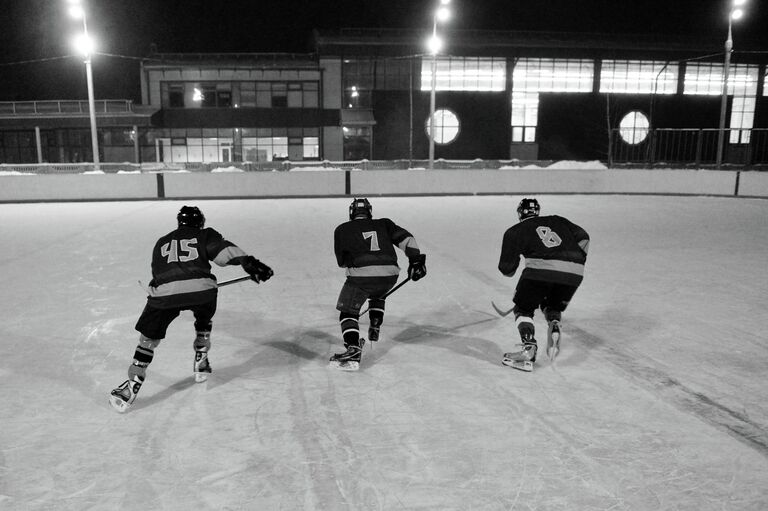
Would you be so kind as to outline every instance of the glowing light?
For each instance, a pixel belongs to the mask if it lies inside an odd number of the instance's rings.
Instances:
[[[431,36],[427,42],[427,46],[429,53],[434,55],[440,52],[442,48],[443,44],[441,39],[437,36]]]
[[[81,5],[77,4],[78,5],[71,5],[68,10],[69,14],[74,18],[78,19],[82,19],[83,18],[85,14],[84,10]]]
[[[90,55],[94,52],[95,48],[95,42],[92,38],[85,34],[81,34],[76,36],[74,40],[74,46],[77,51],[86,57]]]
[[[451,14],[450,10],[446,7],[441,7],[436,11],[435,16],[436,20],[440,22],[444,22],[450,19]]]

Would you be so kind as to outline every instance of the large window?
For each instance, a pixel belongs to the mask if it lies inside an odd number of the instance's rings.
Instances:
[[[580,59],[519,59],[515,64],[513,74],[513,91],[523,92],[593,92],[594,63],[592,60]]]
[[[163,107],[180,108],[237,108],[244,107],[275,108],[319,108],[319,83],[315,81],[262,81],[258,82],[248,81],[246,82],[165,82],[161,83],[162,103]]]
[[[372,90],[410,90],[415,87],[412,71],[413,57],[382,57],[380,58],[345,59],[342,63],[342,82],[343,100],[342,107],[346,109],[371,108]]]
[[[723,77],[723,63],[692,63],[687,65],[684,81],[684,94],[722,95]],[[758,67],[754,65],[736,64],[729,67],[727,94],[740,96],[749,95],[756,96],[757,89]]]
[[[374,82],[373,78],[374,74],[374,62],[370,59],[345,59],[342,63],[343,108],[371,108],[371,95]]]
[[[593,91],[594,69],[594,64],[592,60],[582,59],[519,59],[515,64],[513,72],[511,116],[512,134],[512,142],[535,142],[538,117],[539,97],[539,92],[570,92],[587,93]]]
[[[435,80],[435,89],[439,91],[504,91],[506,87],[506,60],[501,58],[451,57],[438,57],[436,61]],[[432,57],[422,58],[421,81],[421,91],[431,90],[432,84]]]
[[[678,64],[655,61],[604,60],[601,67],[599,91],[603,93],[629,93],[662,94],[673,94],[677,93],[678,73]]]
[[[730,143],[749,143],[750,137],[750,131],[754,124],[758,76],[758,65],[734,64],[729,67],[727,86],[727,94],[733,96],[730,120]],[[722,95],[724,65],[719,63],[694,63],[687,66],[684,85],[684,94]]]

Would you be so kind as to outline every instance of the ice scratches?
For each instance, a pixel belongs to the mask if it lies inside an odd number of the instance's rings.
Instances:
[[[569,330],[576,334],[574,338],[591,347],[600,346],[601,351],[607,354],[611,362],[630,375],[637,381],[651,386],[653,391],[678,408],[695,415],[701,419],[724,431],[768,457],[768,432],[765,427],[752,421],[745,415],[717,402],[706,395],[689,388],[637,356],[631,356],[596,336],[569,324]]]

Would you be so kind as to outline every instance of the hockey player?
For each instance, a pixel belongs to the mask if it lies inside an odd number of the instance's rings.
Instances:
[[[560,216],[540,216],[540,205],[536,199],[523,198],[517,208],[519,222],[504,233],[498,269],[504,276],[513,277],[518,267],[522,255],[525,259],[525,266],[521,274],[515,291],[513,312],[522,342],[522,348],[520,352],[505,353],[502,361],[504,365],[525,371],[532,371],[537,352],[533,317],[535,309],[540,307],[548,323],[547,354],[553,362],[559,352],[561,316],[582,281],[590,239],[588,234],[583,228]]]
[[[336,307],[340,312],[339,316],[345,352],[333,355],[330,359],[330,365],[335,368],[351,371],[358,370],[365,339],[360,337],[358,320],[361,308],[367,299],[369,307],[369,324],[368,337],[370,341],[378,341],[381,326],[383,322],[385,305],[384,295],[396,284],[400,270],[394,246],[400,248],[409,259],[408,277],[415,282],[426,276],[425,254],[421,253],[414,236],[388,218],[373,219],[371,203],[365,198],[355,198],[349,208],[349,220],[336,228],[334,234],[334,247],[338,266],[346,269],[347,278],[341,290]]]
[[[153,361],[154,351],[165,336],[168,326],[184,310],[190,310],[194,314],[196,335],[193,344],[195,352],[193,367],[196,382],[204,382],[212,370],[207,356],[211,345],[210,336],[213,318],[217,305],[217,281],[211,270],[210,260],[220,266],[240,264],[256,283],[268,280],[274,274],[270,268],[231,242],[224,239],[220,233],[213,229],[204,227],[205,219],[199,208],[192,206],[183,206],[177,216],[178,228],[162,237],[155,244],[152,255],[152,279],[149,285],[147,303],[134,328],[141,334],[132,363],[128,369],[128,380],[112,391],[109,400],[112,406],[119,412],[125,412],[134,401],[139,390],[145,379],[147,366]]]

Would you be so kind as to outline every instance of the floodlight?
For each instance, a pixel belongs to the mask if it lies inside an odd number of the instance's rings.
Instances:
[[[85,33],[76,36],[73,42],[75,48],[78,52],[87,57],[93,53],[95,49],[95,41]]]

